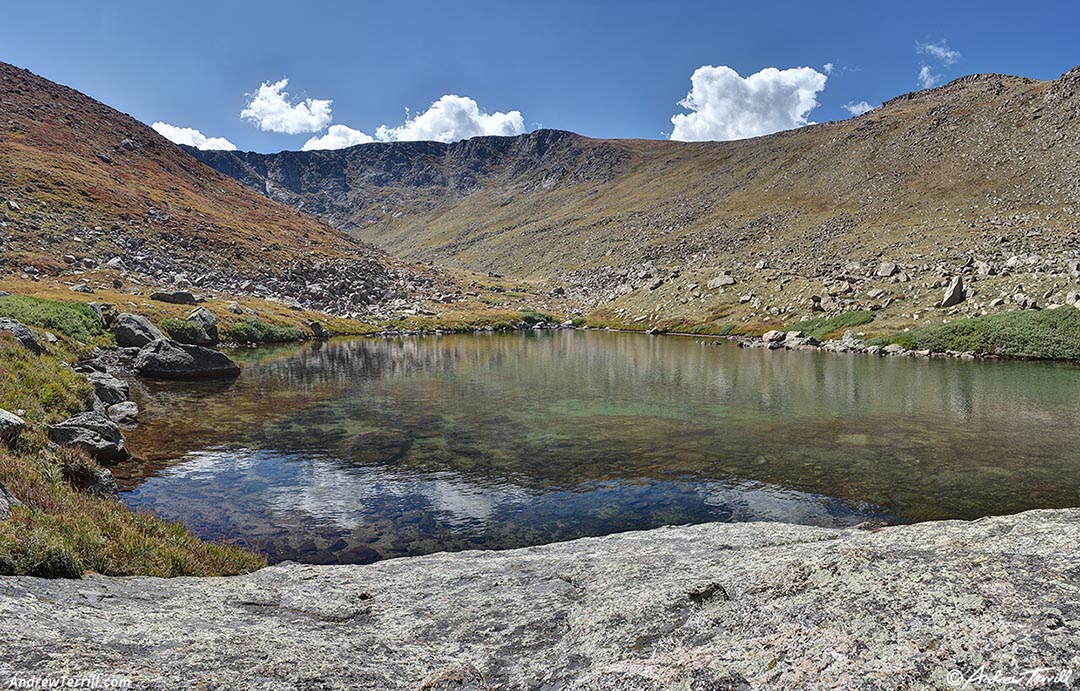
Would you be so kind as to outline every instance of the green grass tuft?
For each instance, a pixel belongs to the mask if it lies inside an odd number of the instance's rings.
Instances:
[[[271,324],[254,317],[249,316],[229,327],[225,333],[225,339],[240,344],[278,343],[303,340],[304,332],[296,328]]]
[[[203,325],[196,321],[191,321],[172,318],[167,318],[161,321],[161,328],[166,331],[170,338],[181,343],[192,344],[207,343],[208,336]]]
[[[803,331],[806,335],[822,340],[840,334],[845,330],[865,325],[873,321],[874,313],[868,310],[845,312],[832,317],[824,317],[798,322],[790,325],[784,330],[793,331]]]
[[[12,295],[0,298],[0,317],[9,317],[28,325],[52,331],[72,338],[82,343],[86,343],[105,332],[98,315],[86,305],[79,303],[68,303],[26,296]]]

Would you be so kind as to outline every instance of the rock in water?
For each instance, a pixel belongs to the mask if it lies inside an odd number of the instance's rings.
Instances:
[[[215,345],[220,341],[216,317],[208,310],[204,307],[200,307],[195,310],[187,317],[187,321],[195,322],[201,325],[206,334],[206,338],[196,343],[196,345],[208,346]]]
[[[947,308],[958,304],[964,301],[966,297],[962,279],[959,275],[953,278],[946,290],[941,305],[942,308]]]
[[[126,313],[118,315],[113,331],[119,346],[124,347],[136,347],[141,348],[155,341],[165,339],[165,335],[146,318],[142,316]]]
[[[153,378],[180,380],[207,378],[229,378],[238,376],[240,372],[239,366],[224,354],[217,351],[194,345],[181,344],[170,340],[159,340],[146,346],[137,356],[134,365],[135,370],[141,375]]]
[[[319,340],[329,340],[331,336],[330,332],[320,323],[316,321],[312,321],[309,326],[315,338]]]
[[[91,372],[85,376],[95,388],[95,394],[100,401],[107,406],[116,404],[129,400],[129,389],[128,384],[106,373],[100,372]]]
[[[58,424],[48,426],[48,433],[51,440],[59,444],[80,448],[102,463],[126,461],[130,456],[127,450],[125,440],[118,426],[101,413],[87,412],[72,417]]]
[[[22,432],[26,428],[26,423],[21,417],[0,408],[0,440],[11,442],[15,440]]]
[[[35,354],[41,355],[44,351],[42,347],[36,339],[30,329],[18,321],[13,319],[4,318],[0,320],[0,331],[6,331],[12,334],[17,342],[23,347]]]
[[[137,404],[133,401],[125,401],[107,407],[106,415],[114,422],[121,425],[133,425],[137,423],[139,410]]]

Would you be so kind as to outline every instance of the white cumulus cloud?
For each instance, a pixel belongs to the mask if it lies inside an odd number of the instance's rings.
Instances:
[[[932,88],[938,84],[940,80],[940,75],[934,73],[928,65],[922,65],[918,74],[918,82],[921,88],[926,89]]]
[[[948,45],[947,41],[943,40],[936,43],[928,43],[916,42],[916,49],[917,54],[929,55],[939,60],[946,65],[951,65],[957,62],[961,56],[961,52],[951,49]]]
[[[330,126],[325,135],[312,137],[305,142],[302,147],[303,151],[339,149],[367,143],[374,142],[374,138],[361,131],[340,124]]]
[[[853,116],[858,116],[870,111],[876,107],[865,101],[861,101],[857,103],[850,102],[842,106]]]
[[[525,133],[523,115],[518,111],[487,113],[481,111],[476,101],[470,98],[449,94],[441,97],[422,113],[407,118],[404,124],[394,127],[383,125],[376,130],[376,138],[382,141],[430,141],[451,142],[478,136],[511,136]]]
[[[832,75],[834,68],[834,64],[830,62],[824,64],[823,67],[824,73],[827,75]]]
[[[332,121],[331,100],[306,98],[302,101],[290,102],[288,93],[284,91],[289,79],[284,78],[274,83],[264,82],[241,113],[241,117],[252,122],[261,130],[290,134],[298,134],[316,132],[327,126]]]
[[[197,129],[193,128],[178,127],[164,122],[154,122],[151,127],[160,134],[174,143],[191,146],[201,150],[224,150],[233,151],[238,148],[228,140],[220,137],[207,137]]]
[[[672,116],[671,121],[675,126],[669,138],[682,141],[729,140],[759,136],[806,125],[808,115],[818,104],[815,96],[826,87],[827,75],[808,67],[780,70],[771,66],[745,78],[727,66],[701,66],[691,76],[692,89],[678,105],[693,112]]]

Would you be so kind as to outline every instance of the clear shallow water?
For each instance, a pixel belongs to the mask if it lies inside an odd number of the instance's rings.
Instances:
[[[1010,513],[1030,508],[1080,506],[1080,367],[1042,363],[933,361],[702,346],[695,339],[592,332],[528,333],[391,340],[371,339],[243,352],[244,374],[234,383],[142,384],[139,394],[143,423],[127,437],[139,459],[113,468],[128,504],[184,521],[202,536],[245,543],[278,560],[348,563],[449,549],[504,548],[662,525],[710,521],[778,520],[820,525],[848,525],[871,519],[899,522]]]

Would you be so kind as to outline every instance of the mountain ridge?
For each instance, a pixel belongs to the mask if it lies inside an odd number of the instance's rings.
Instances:
[[[1037,273],[1063,275],[1080,247],[1080,68],[1049,82],[995,74],[970,75],[929,90],[902,95],[861,116],[740,141],[687,143],[650,140],[599,140],[547,129],[511,138],[478,138],[456,143],[373,143],[335,151],[279,153],[194,152],[197,157],[223,172],[246,171],[239,179],[261,192],[404,257],[467,269],[547,278],[567,283],[578,296],[597,305],[627,302],[641,314],[689,311],[679,304],[776,316],[804,313],[830,284],[854,275],[867,284],[869,270],[887,260],[899,262],[908,281],[892,298],[926,303],[949,275],[976,261],[994,265],[996,275],[1015,257],[1041,256]],[[672,286],[643,292],[658,277],[691,274],[683,289],[724,270],[734,271],[753,291],[687,298],[670,293]],[[773,289],[753,274],[771,267],[766,283],[793,280],[797,289],[777,298],[760,296]],[[836,310],[889,307],[860,295],[833,300]],[[996,293],[1007,294],[1004,283],[982,276]]]

